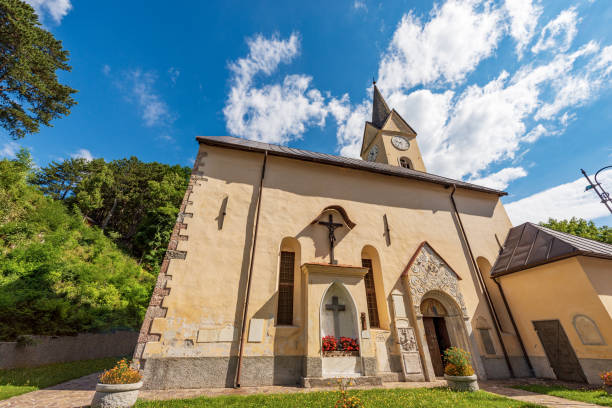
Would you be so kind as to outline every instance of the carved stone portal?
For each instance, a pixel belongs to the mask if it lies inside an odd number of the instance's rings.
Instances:
[[[412,301],[415,311],[419,311],[424,295],[432,291],[442,292],[452,297],[460,308],[463,315],[467,317],[467,312],[462,295],[459,289],[458,284],[459,277],[433,249],[425,242],[420,248],[417,256],[407,270]]]

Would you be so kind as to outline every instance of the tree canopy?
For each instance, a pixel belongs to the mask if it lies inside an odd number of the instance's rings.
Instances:
[[[56,71],[70,71],[72,67],[68,66],[69,52],[63,49],[62,44],[49,32],[42,28],[37,15],[31,6],[20,0],[1,0],[0,5],[0,125],[14,138],[21,138],[30,133],[39,132],[40,123],[51,127],[51,120],[70,113],[70,109],[76,102],[71,96],[77,91],[58,82]]]
[[[572,217],[570,220],[558,220],[550,218],[546,223],[540,223],[540,225],[554,230],[594,240],[610,244],[612,244],[612,228],[607,226],[597,227],[592,221],[588,221],[584,219]]]
[[[69,208],[76,208],[93,224],[98,226],[150,270],[158,266],[163,258],[178,211],[179,206],[187,186],[190,173],[189,167],[171,166],[155,162],[145,163],[134,157],[106,162],[102,159],[87,161],[83,159],[68,159],[61,162],[53,162],[37,171],[32,181],[46,195],[62,202]]]
[[[16,160],[0,160],[0,340],[11,340],[22,334],[43,334],[54,335],[103,330],[122,327],[138,329],[144,316],[156,275],[139,266],[138,262],[123,252],[100,228],[87,225],[78,207],[68,208],[62,201],[47,197],[29,182],[34,176],[29,152],[21,150]]]

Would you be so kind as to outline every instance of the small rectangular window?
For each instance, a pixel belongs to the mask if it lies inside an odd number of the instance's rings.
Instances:
[[[485,353],[493,355],[497,353],[496,352],[490,334],[490,330],[488,329],[478,329],[483,344],[485,349]]]
[[[364,280],[366,291],[366,298],[368,310],[368,315],[371,327],[378,328],[380,327],[376,295],[374,277],[373,275],[372,262],[370,259],[362,259],[362,266],[368,268],[368,271],[365,276]]]
[[[277,318],[277,325],[293,325],[293,309],[294,287],[294,273],[295,253],[283,251],[281,253],[279,276],[278,307]]]

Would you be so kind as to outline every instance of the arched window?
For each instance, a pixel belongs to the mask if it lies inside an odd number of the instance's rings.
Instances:
[[[277,325],[293,325],[293,309],[294,287],[295,252],[281,251],[279,273],[278,307],[277,316]]]
[[[376,328],[380,328],[380,321],[379,317],[376,293],[372,263],[372,259],[362,259],[362,266],[368,268],[368,271],[365,275],[364,280],[366,291],[366,297],[370,326]]]
[[[412,166],[410,160],[406,157],[401,157],[399,160],[400,166],[404,168],[411,169],[412,169]]]

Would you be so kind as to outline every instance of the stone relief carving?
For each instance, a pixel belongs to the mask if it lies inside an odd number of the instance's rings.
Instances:
[[[414,330],[411,326],[407,328],[397,328],[399,338],[399,342],[401,347],[401,352],[414,352],[418,351],[417,346]]]
[[[468,314],[464,302],[463,297],[458,286],[458,277],[442,259],[430,248],[426,243],[421,249],[419,254],[411,266],[409,272],[410,290],[414,307],[418,311],[424,295],[430,291],[441,291],[451,296],[459,305],[464,316]]]

